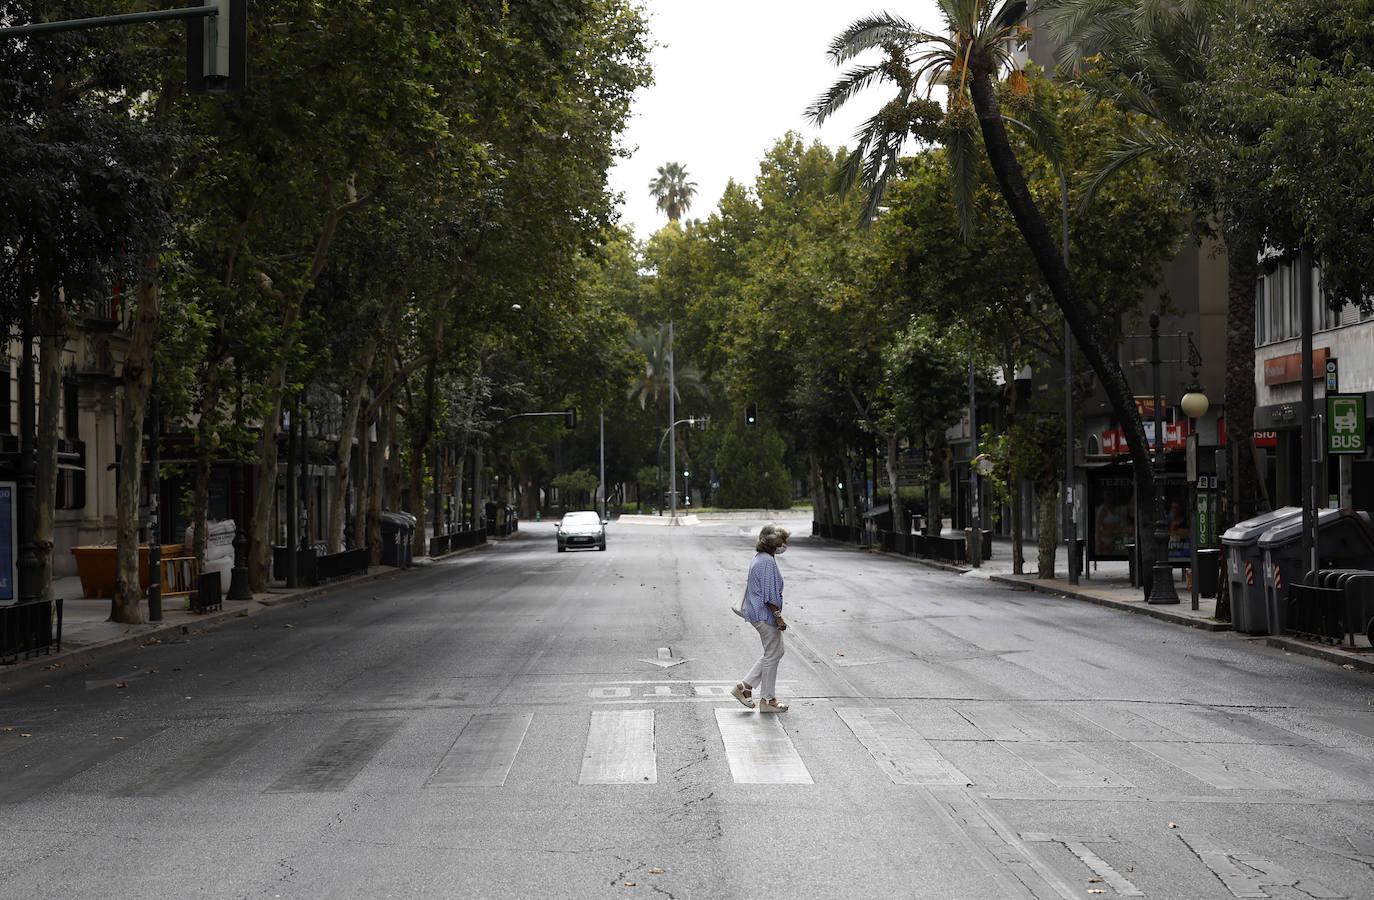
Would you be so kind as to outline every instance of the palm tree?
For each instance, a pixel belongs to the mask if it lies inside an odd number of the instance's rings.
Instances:
[[[1041,7],[1049,16],[1049,23],[1063,42],[1057,57],[1086,89],[1141,117],[1142,126],[1121,146],[1090,184],[1083,202],[1090,202],[1094,190],[1115,172],[1144,156],[1187,157],[1189,149],[1209,146],[1213,133],[1189,101],[1189,91],[1208,80],[1207,59],[1212,54],[1217,26],[1249,0],[1202,0],[1179,4],[1163,4],[1155,0],[1052,0]],[[1254,305],[1261,237],[1239,223],[1262,220],[1262,214],[1236,215],[1207,201],[1218,194],[1209,183],[1192,186],[1200,206],[1220,223],[1221,236],[1228,249],[1228,288],[1226,364],[1224,399],[1229,445],[1235,449],[1229,516],[1242,520],[1256,513],[1262,498],[1252,444],[1256,392],[1254,380]]]
[[[668,388],[671,349],[667,329],[661,328],[645,328],[631,337],[631,346],[645,357],[644,370],[636,375],[626,394],[627,399],[638,399],[642,410],[650,400],[656,405],[661,395],[666,395]],[[678,363],[672,375],[676,391],[674,399],[679,401],[684,391],[704,396],[706,392],[701,372],[694,365]]]
[[[974,186],[978,162],[974,134],[980,131],[984,153],[1008,208],[1090,368],[1094,371],[1126,436],[1138,496],[1143,504],[1154,494],[1153,472],[1143,425],[1129,385],[1114,355],[1108,351],[1089,306],[1081,300],[1047,223],[1030,194],[1024,172],[1012,146],[998,96],[998,84],[1005,71],[1008,95],[1018,99],[1029,94],[1029,83],[1012,56],[1012,46],[1027,36],[1025,0],[936,0],[946,25],[943,34],[922,30],[896,15],[881,12],[858,19],[832,41],[828,56],[839,67],[872,50],[882,50],[884,59],[851,67],[807,112],[818,125],[866,87],[889,81],[896,89],[896,96],[863,125],[856,137],[857,146],[845,163],[847,183],[861,182],[870,192],[864,215],[869,220],[877,210],[885,185],[897,169],[898,154],[910,136],[944,142],[951,165],[956,204],[965,235],[970,237]],[[942,111],[929,95],[937,83],[948,88],[947,107]],[[1153,561],[1153,542],[1145,542],[1146,569]]]
[[[670,221],[676,222],[689,210],[697,188],[696,183],[688,180],[689,174],[680,163],[672,162],[658,168],[656,177],[649,182],[650,195],[655,199],[658,208],[666,213]]]

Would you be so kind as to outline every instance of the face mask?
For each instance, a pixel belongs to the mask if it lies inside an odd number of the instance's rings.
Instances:
[[[775,555],[783,555],[787,549],[787,545],[782,545],[775,550]]]

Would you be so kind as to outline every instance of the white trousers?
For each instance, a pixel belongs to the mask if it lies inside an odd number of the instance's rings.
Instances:
[[[777,669],[780,661],[784,654],[783,633],[774,625],[764,622],[751,623],[759,633],[762,643],[763,653],[742,682],[753,687],[757,696],[763,699],[775,699]]]

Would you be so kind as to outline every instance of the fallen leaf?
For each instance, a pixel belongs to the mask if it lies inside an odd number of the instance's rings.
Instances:
[[[649,869],[647,873],[656,875],[665,873],[662,868],[654,867]]]

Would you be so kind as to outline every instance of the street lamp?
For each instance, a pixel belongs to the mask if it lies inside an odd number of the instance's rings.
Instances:
[[[1201,364],[1201,357],[1189,333],[1189,364],[1193,370],[1189,389],[1180,400],[1180,407],[1189,420],[1188,451],[1189,508],[1192,519],[1190,523],[1190,564],[1191,580],[1190,593],[1191,609],[1195,611],[1199,608],[1200,585],[1199,580],[1200,542],[1199,516],[1198,467],[1197,463],[1198,439],[1195,421],[1205,415],[1211,403],[1199,384],[1198,370]]]
[[[661,473],[662,467],[662,451],[665,440],[671,435],[675,435],[676,426],[685,424],[694,427],[705,427],[708,423],[709,417],[699,417],[692,416],[673,421],[668,428],[664,430],[657,447],[657,459],[656,468],[658,483],[662,483]],[[675,458],[670,458],[670,492],[675,502],[676,496]],[[659,515],[662,515],[662,502],[660,499],[659,510]]]
[[[1146,602],[1153,605],[1176,604],[1180,602],[1173,581],[1173,576],[1168,557],[1168,524],[1164,488],[1165,448],[1163,414],[1163,401],[1160,380],[1160,337],[1159,330],[1160,318],[1157,312],[1150,315],[1151,362],[1153,395],[1155,452],[1154,459],[1154,478],[1156,517],[1154,533],[1155,553],[1150,594]]]

